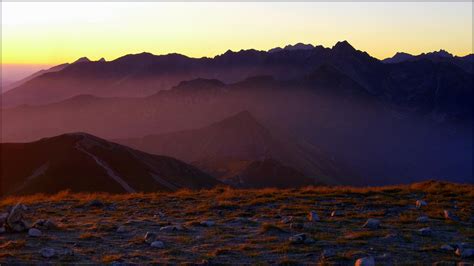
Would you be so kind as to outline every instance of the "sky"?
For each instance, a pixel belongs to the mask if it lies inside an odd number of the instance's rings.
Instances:
[[[229,50],[254,49],[263,50],[300,42],[331,47],[338,41],[347,40],[356,48],[380,59],[392,56],[399,51],[415,54],[444,49],[456,55],[466,55],[473,51],[472,20],[472,2],[417,2],[366,2],[301,2],[297,3],[281,2],[189,2],[185,3],[153,2],[41,2],[37,3],[17,2],[2,2],[2,75],[4,80],[19,79],[40,69],[67,62],[72,62],[84,56],[96,61],[102,57],[111,60],[130,53],[150,52],[154,54],[180,53],[191,57],[214,56]]]

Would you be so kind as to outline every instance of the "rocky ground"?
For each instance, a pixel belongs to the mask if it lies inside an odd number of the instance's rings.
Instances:
[[[440,262],[450,265],[463,262],[469,265],[474,264],[474,186],[427,182],[412,185],[377,188],[336,188],[318,187],[289,190],[266,189],[256,190],[235,190],[226,188],[198,191],[182,191],[171,193],[112,195],[100,194],[78,194],[62,193],[51,196],[38,195],[19,198],[0,199],[0,263],[129,263],[256,264],[313,264],[322,263],[352,265],[433,263]]]

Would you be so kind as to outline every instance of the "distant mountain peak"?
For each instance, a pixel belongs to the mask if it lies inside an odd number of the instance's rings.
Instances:
[[[345,41],[340,41],[335,44],[332,48],[333,50],[348,51],[355,51],[355,49],[348,41],[344,40]]]
[[[90,62],[92,61],[86,57],[82,57],[73,62],[74,63]]]
[[[105,58],[101,57],[103,58],[101,58],[96,62],[106,62]]]
[[[314,49],[314,46],[311,44],[305,44],[300,42],[293,45],[290,44],[285,46],[284,48],[278,47],[272,48],[267,51],[271,53],[276,52],[284,50],[292,51],[295,50],[309,50]]]
[[[425,55],[429,55],[441,57],[450,58],[454,57],[453,54],[450,53],[443,49],[438,50],[440,51],[435,51],[424,54]]]
[[[244,110],[231,116],[224,119],[211,125],[211,126],[223,128],[234,128],[241,131],[242,127],[247,129],[252,128],[256,128],[256,127],[262,130],[266,131],[264,128],[248,110]]]
[[[381,60],[385,63],[399,63],[410,59],[414,57],[414,56],[408,53],[402,52],[398,52],[392,57],[387,58],[383,60]]]

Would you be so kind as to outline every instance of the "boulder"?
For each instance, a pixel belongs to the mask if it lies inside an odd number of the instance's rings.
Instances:
[[[40,219],[35,222],[32,227],[42,230],[48,230],[57,229],[58,227],[55,222],[54,222],[50,220],[44,219]]]
[[[29,227],[28,223],[24,220],[24,213],[27,209],[26,206],[22,205],[23,204],[17,203],[11,210],[6,220],[6,224],[8,229],[14,232],[21,232],[27,230]]]
[[[28,232],[28,235],[32,237],[39,237],[43,234],[42,233],[39,229],[34,228],[30,228]]]
[[[424,236],[430,236],[432,235],[432,231],[431,228],[427,227],[425,228],[420,229],[417,231],[419,235]]]
[[[149,244],[150,244],[156,240],[157,236],[158,235],[152,232],[148,232],[145,234],[144,241]]]
[[[156,248],[164,248],[164,243],[161,241],[153,241],[150,245],[151,247]]]
[[[164,226],[160,228],[160,231],[170,232],[177,231],[182,231],[185,229],[180,225],[170,225],[168,226]]]
[[[54,249],[52,248],[44,248],[40,250],[40,254],[45,258],[50,258],[56,255],[56,253]]]
[[[376,229],[380,227],[380,220],[372,218],[369,218],[363,226],[363,228]]]

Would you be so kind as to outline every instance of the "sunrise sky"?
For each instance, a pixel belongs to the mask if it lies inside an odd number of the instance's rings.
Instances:
[[[417,54],[434,50],[445,49],[456,55],[472,54],[472,2],[443,3],[437,2],[411,3],[403,2],[373,3],[325,3],[321,2],[281,3],[274,2],[220,3],[215,2],[205,3],[173,3],[153,2],[131,3],[124,2],[24,3],[2,2],[2,71],[4,76],[14,79],[40,68],[72,61],[85,55],[94,61],[102,57],[112,60],[125,54],[147,51],[156,54],[163,54],[175,52],[194,57],[213,56],[223,53],[228,49],[236,50],[253,48],[263,50],[300,42],[330,47],[340,40],[347,40],[355,47],[381,59],[392,56],[397,50]]]

